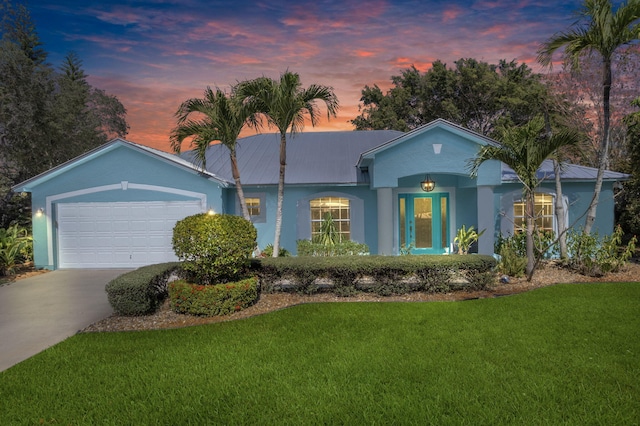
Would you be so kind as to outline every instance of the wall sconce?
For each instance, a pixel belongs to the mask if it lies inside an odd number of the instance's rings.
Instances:
[[[432,180],[428,174],[427,174],[422,182],[420,182],[421,189],[426,192],[430,192],[434,190],[435,186],[435,181]]]
[[[40,217],[44,215],[44,210],[43,208],[39,208],[36,212],[36,217]]]
[[[213,208],[210,207],[207,212],[207,216],[208,215],[212,216],[215,215],[215,210],[214,212]]]

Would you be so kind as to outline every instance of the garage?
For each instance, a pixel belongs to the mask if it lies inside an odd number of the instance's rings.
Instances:
[[[201,201],[152,201],[150,202],[103,202],[59,203],[56,210],[57,226],[58,268],[130,268],[177,260],[173,251],[171,242],[173,229],[177,221],[191,215],[203,212]]]

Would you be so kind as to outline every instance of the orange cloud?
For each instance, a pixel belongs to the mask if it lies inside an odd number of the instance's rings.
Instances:
[[[375,56],[375,53],[368,51],[359,50],[355,52],[356,56],[361,57],[370,57]]]

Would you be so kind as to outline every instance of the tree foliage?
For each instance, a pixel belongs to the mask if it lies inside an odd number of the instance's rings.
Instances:
[[[622,171],[631,174],[631,178],[624,184],[620,199],[617,205],[619,214],[619,223],[627,236],[632,235],[640,235],[640,110],[636,111],[626,116],[624,121],[627,126],[627,132],[628,154],[627,161],[622,168]],[[636,108],[640,108],[640,98],[636,98],[632,103]]]
[[[212,142],[218,141],[228,148],[232,173],[236,185],[236,189],[243,216],[247,221],[251,219],[247,208],[241,181],[236,152],[237,140],[245,124],[255,124],[254,114],[249,105],[243,104],[233,89],[230,95],[217,88],[215,92],[207,86],[203,98],[192,98],[183,102],[176,113],[177,125],[172,131],[170,138],[171,146],[175,153],[180,153],[182,144],[185,139],[191,138],[191,145],[194,149],[194,161],[202,166],[202,170],[206,170],[206,155],[207,149]]]
[[[280,248],[280,238],[282,223],[286,161],[286,133],[295,134],[300,132],[304,127],[306,117],[314,127],[318,123],[320,116],[320,111],[317,102],[323,102],[327,110],[327,118],[335,117],[339,106],[339,102],[331,87],[313,84],[307,88],[303,88],[298,74],[287,71],[282,73],[279,80],[263,77],[239,83],[236,87],[239,98],[254,111],[264,117],[269,125],[277,128],[280,136],[280,162],[275,230],[273,249],[273,256],[277,258]]]
[[[582,164],[594,167],[598,166],[599,148],[602,140],[604,120],[601,59],[595,55],[584,55],[579,58],[579,68],[573,69],[565,63],[561,71],[547,74],[544,78],[551,86],[554,92],[572,107],[572,114],[565,124],[580,130],[588,136],[589,143],[585,148],[580,158],[575,160]],[[628,157],[627,130],[624,118],[633,112],[634,108],[629,100],[635,98],[640,92],[640,81],[637,77],[640,73],[640,63],[637,59],[640,52],[640,46],[628,46],[614,54],[612,65],[612,74],[616,76],[611,82],[609,134],[610,141],[609,154],[609,169],[620,171]]]
[[[392,87],[384,94],[378,86],[366,86],[362,91],[360,115],[351,121],[358,130],[385,129],[408,131],[438,118],[445,119],[487,136],[493,136],[498,126],[523,125],[541,111],[540,105],[547,103],[550,95],[547,87],[527,65],[502,60],[496,65],[468,58],[455,61],[453,69],[439,60],[434,62],[431,69],[422,73],[414,67],[405,70],[398,76],[391,76]]]
[[[12,185],[56,166],[106,142],[113,137],[126,135],[128,128],[125,118],[126,111],[123,105],[113,96],[93,87],[87,82],[80,58],[74,53],[69,53],[58,70],[47,62],[47,53],[43,48],[27,8],[20,4],[15,5],[6,0],[0,6],[3,15],[0,30],[0,168],[2,176],[0,180],[0,211],[15,201],[8,190]],[[0,226],[5,226],[19,218],[4,214]]]
[[[610,103],[615,55],[621,47],[636,43],[640,38],[640,0],[630,0],[626,3],[620,4],[615,11],[611,0],[584,0],[580,18],[569,30],[555,34],[542,44],[538,52],[538,61],[543,65],[551,66],[552,56],[558,50],[563,49],[565,62],[572,70],[580,70],[580,60],[586,55],[595,54],[601,60],[602,120],[601,139],[598,146],[598,170],[593,197],[586,215],[584,233],[589,234],[594,224],[605,170],[609,165],[611,107]]]
[[[541,182],[537,172],[545,160],[556,155],[560,149],[571,146],[578,146],[581,142],[581,135],[574,130],[567,129],[556,132],[549,136],[544,121],[541,117],[536,117],[524,125],[513,127],[501,127],[498,136],[499,144],[488,144],[481,147],[477,155],[470,163],[471,176],[476,177],[480,167],[485,161],[496,160],[508,165],[515,172],[523,187],[523,196],[525,201],[527,272],[528,281],[532,278],[535,268],[534,238],[535,226],[535,213],[534,204],[535,191]]]

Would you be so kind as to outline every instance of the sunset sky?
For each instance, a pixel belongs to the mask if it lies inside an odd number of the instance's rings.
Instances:
[[[69,51],[75,51],[80,56],[91,84],[118,97],[127,109],[127,119],[131,127],[128,140],[169,151],[168,135],[175,123],[174,114],[181,102],[192,97],[200,97],[207,86],[226,88],[239,81],[264,76],[276,78],[287,69],[300,74],[303,86],[315,83],[333,87],[341,105],[338,117],[329,121],[325,118],[316,128],[306,127],[305,131],[352,130],[351,120],[357,116],[361,91],[365,85],[377,84],[384,89],[390,87],[390,77],[413,65],[425,72],[437,58],[451,65],[455,60],[468,57],[492,63],[504,59],[527,63],[539,72],[535,59],[539,44],[558,31],[566,30],[575,20],[581,1],[523,0],[352,1],[348,0],[236,1],[175,0],[111,1],[48,1],[30,0],[28,5],[51,64],[58,66]]]

